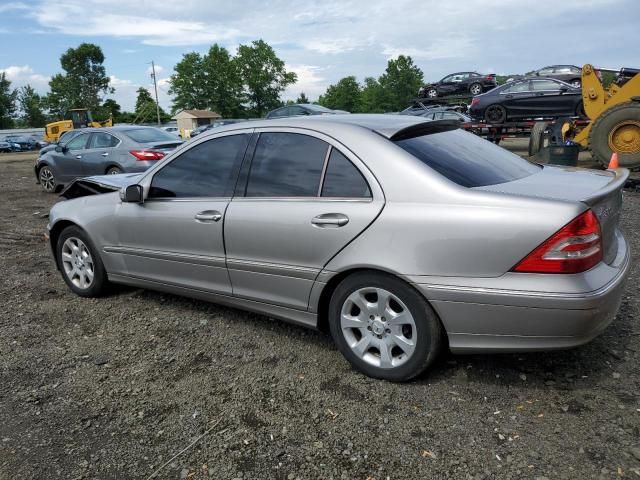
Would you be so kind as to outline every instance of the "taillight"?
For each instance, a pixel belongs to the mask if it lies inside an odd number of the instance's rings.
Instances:
[[[128,152],[133,155],[139,161],[156,161],[162,159],[165,155],[164,153],[159,151],[145,150],[132,150]]]
[[[511,271],[525,273],[557,273],[570,274],[583,272],[593,267],[601,261],[603,257],[602,236],[599,222],[592,210],[587,210],[569,223],[535,249],[515,266]]]
[[[495,76],[496,75],[490,74],[485,77],[486,80],[494,80]]]
[[[480,102],[480,99],[476,97],[473,97],[471,101],[470,107],[474,107],[476,105]]]

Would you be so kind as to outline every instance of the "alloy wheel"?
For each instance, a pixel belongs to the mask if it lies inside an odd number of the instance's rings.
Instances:
[[[408,308],[397,296],[383,288],[359,288],[348,296],[341,309],[340,322],[342,333],[347,344],[358,357],[370,365],[385,369],[395,368],[407,362],[415,351],[417,335],[415,320]]]
[[[470,93],[474,95],[479,95],[482,91],[482,87],[479,85],[477,84],[475,84],[470,87]]]
[[[437,97],[437,90],[433,89],[429,89],[427,92],[427,96],[431,98],[433,98]]]
[[[39,174],[39,179],[43,189],[47,192],[53,192],[56,186],[55,179],[53,174],[49,167],[45,166],[40,169]]]
[[[95,273],[93,260],[90,251],[84,242],[78,238],[74,237],[69,237],[62,246],[61,259],[64,272],[70,282],[78,288],[83,289],[88,289],[93,283]]]

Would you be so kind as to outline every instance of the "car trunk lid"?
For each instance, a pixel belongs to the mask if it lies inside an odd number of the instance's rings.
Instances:
[[[591,208],[598,218],[601,227],[604,252],[604,261],[609,264],[614,261],[617,251],[617,245],[615,237],[621,211],[622,199],[622,189],[629,175],[629,170],[623,169],[600,171],[566,167],[545,166],[540,172],[514,181],[475,188],[479,190],[564,201],[581,202]]]
[[[179,146],[183,144],[183,142],[179,140],[175,141],[161,142],[153,142],[141,143],[140,145],[144,146],[145,149],[149,150],[160,151],[164,153],[167,153],[172,151]]]

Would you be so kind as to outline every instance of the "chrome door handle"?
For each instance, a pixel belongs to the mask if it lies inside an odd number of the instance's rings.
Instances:
[[[101,154],[101,156],[106,157],[110,154],[107,152],[105,152]]]
[[[211,210],[209,211],[203,211],[196,214],[194,218],[198,222],[218,222],[222,218],[222,214],[217,211]]]
[[[349,222],[349,218],[346,215],[338,213],[329,213],[327,214],[322,214],[315,217],[311,220],[312,224],[321,228],[326,227],[341,227],[345,225]]]
[[[81,159],[82,157],[82,155],[76,155],[75,158],[77,159]]]

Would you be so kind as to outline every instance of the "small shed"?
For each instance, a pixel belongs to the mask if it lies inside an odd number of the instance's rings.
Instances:
[[[207,110],[186,110],[186,109],[178,112],[173,118],[177,122],[177,126],[180,132],[189,132],[199,126],[210,124],[222,117],[218,113]]]

